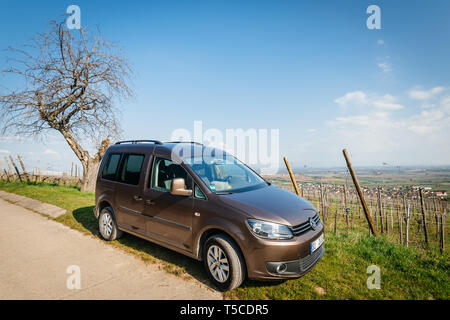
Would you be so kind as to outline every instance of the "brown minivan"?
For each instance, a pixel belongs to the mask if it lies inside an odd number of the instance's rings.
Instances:
[[[99,220],[99,230],[105,240],[115,240],[125,232],[148,240],[198,260],[203,260],[207,273],[215,285],[223,291],[238,287],[246,277],[260,280],[297,278],[308,272],[323,255],[323,225],[315,208],[304,199],[288,191],[280,189],[266,181],[251,169],[229,154],[219,149],[207,147],[197,143],[175,142],[162,142],[155,140],[135,140],[118,142],[107,150],[100,166],[96,186],[96,200],[95,215]]]

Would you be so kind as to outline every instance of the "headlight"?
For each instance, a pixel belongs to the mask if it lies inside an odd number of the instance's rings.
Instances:
[[[281,240],[290,239],[294,236],[291,231],[287,226],[279,224],[264,221],[253,219],[247,219],[247,224],[252,233],[257,236],[263,238],[268,239]]]

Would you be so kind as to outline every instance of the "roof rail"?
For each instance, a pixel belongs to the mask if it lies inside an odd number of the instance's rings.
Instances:
[[[127,140],[123,141],[119,141],[115,143],[116,145],[128,143],[132,144],[147,143],[152,143],[160,145],[163,144],[161,141],[157,140]]]
[[[166,143],[183,143],[192,144],[203,145],[203,144],[198,142],[192,141],[169,141],[167,142],[163,142]]]

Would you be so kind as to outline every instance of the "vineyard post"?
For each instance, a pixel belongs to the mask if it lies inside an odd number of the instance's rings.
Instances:
[[[8,184],[10,182],[9,180],[9,176],[8,172],[7,172],[5,167],[3,165],[1,161],[0,160],[0,164],[2,168],[5,173]]]
[[[400,215],[396,216],[398,217],[398,221],[399,233],[400,244],[403,244],[403,240],[402,227],[402,217],[401,219]]]
[[[343,149],[343,153],[349,170],[354,184],[362,205],[369,227],[370,232],[376,237],[377,233],[373,225],[369,210],[367,205],[365,199],[358,181],[347,153],[347,149]]]
[[[386,209],[387,208],[383,208],[383,210],[385,214],[385,230],[387,235],[388,233],[388,219],[389,221],[388,217],[388,213]]]
[[[18,154],[17,156],[20,164],[23,171],[23,175],[24,173],[28,183],[29,182],[30,182],[29,176],[25,168],[24,164],[20,155]]]
[[[23,182],[19,171],[11,155],[9,156],[10,158],[10,160],[19,178],[20,182]]]
[[[380,187],[377,187],[378,205],[378,209],[380,224],[380,229],[382,235],[383,233],[383,226],[382,209],[381,194]]]
[[[436,237],[434,238],[438,239],[439,235],[439,221],[437,213],[438,213],[437,198],[435,197],[434,196],[433,201],[434,216],[436,228]]]
[[[428,234],[426,221],[424,204],[423,193],[423,188],[420,188],[419,190],[421,207],[422,215],[423,225],[425,240],[427,246],[429,245],[428,238]]]
[[[353,210],[351,210],[351,230],[355,229],[354,228],[354,219]]]
[[[296,194],[300,196],[300,192],[297,185],[294,175],[292,172],[292,171],[287,158],[285,157],[283,158],[287,169],[290,176],[291,181],[294,187]]]
[[[445,249],[444,244],[445,223],[445,219],[446,213],[445,211],[442,215],[441,213],[441,226],[440,249],[441,254],[443,254]]]
[[[347,187],[345,183],[344,186],[344,199],[345,215],[346,223],[347,235],[348,233],[349,225],[349,221],[348,217],[349,209],[347,205]]]
[[[324,212],[323,197],[323,193],[322,184],[320,181],[319,187],[320,185],[319,194],[319,207],[322,214],[322,219],[324,223],[325,221]]]
[[[336,209],[335,213],[334,226],[334,235],[336,235],[337,231],[337,218],[338,212]]]
[[[438,239],[439,235],[439,221],[437,212],[435,212],[434,217],[435,217],[436,231],[436,237],[434,238]]]
[[[406,247],[408,247],[409,237],[409,229],[410,211],[410,204],[408,203],[406,210],[406,224],[405,239],[405,243]]]
[[[393,213],[393,209],[392,206],[390,210],[391,222],[391,230],[395,229],[394,228],[394,220]]]
[[[13,182],[14,180],[14,174],[13,172],[10,164],[7,157],[5,156],[4,158],[6,163],[8,167],[8,173],[13,176]]]

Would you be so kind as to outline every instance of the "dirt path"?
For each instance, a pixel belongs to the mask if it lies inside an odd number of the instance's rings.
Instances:
[[[158,269],[156,265],[147,264],[136,258],[102,242],[28,210],[0,199],[0,299],[222,299],[222,295],[195,280],[187,281]],[[67,273],[68,266],[79,266],[81,289],[67,289],[67,278],[75,279],[76,267]],[[69,283],[77,285],[76,280]]]

